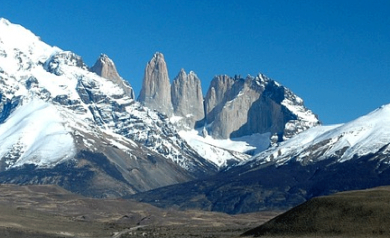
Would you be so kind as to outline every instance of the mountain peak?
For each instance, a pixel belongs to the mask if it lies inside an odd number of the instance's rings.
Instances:
[[[187,78],[187,74],[185,70],[183,69],[185,68],[181,68],[180,72],[179,73],[176,77],[175,79],[180,79],[178,78],[182,79]]]
[[[164,55],[162,53],[158,52],[156,52],[153,56],[152,60],[159,60],[166,61],[164,59]]]
[[[102,53],[101,53],[98,59],[99,60],[103,62],[112,61],[106,54]]]
[[[170,87],[170,82],[168,74],[168,69],[162,53],[156,52],[146,66],[144,76],[142,88],[138,100],[145,106],[163,113],[168,115],[172,115],[172,108]]]
[[[181,69],[179,73],[173,81],[171,88],[171,92],[172,102],[173,107],[175,116],[180,117],[180,121],[179,125],[187,129],[193,129],[198,121],[204,120],[203,97],[200,80],[192,71],[187,75],[184,69]]]
[[[124,91],[126,95],[133,99],[135,98],[134,92],[132,88],[129,83],[122,78],[118,73],[116,67],[114,63],[107,55],[102,53],[99,57],[96,62],[92,68],[90,68],[90,71],[93,72],[102,77],[110,80],[121,87]]]

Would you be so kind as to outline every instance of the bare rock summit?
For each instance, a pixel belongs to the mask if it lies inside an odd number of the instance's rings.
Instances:
[[[107,55],[103,54],[102,53],[92,68],[90,68],[90,71],[93,72],[102,77],[110,80],[121,87],[124,91],[126,95],[133,99],[135,99],[135,95],[133,90],[129,83],[126,81],[122,79],[122,78],[118,73],[116,67],[114,63]]]
[[[143,105],[151,109],[153,109],[165,114],[168,116],[172,115],[173,111],[171,99],[171,87],[166,63],[163,54],[156,52],[153,57],[147,64],[145,69],[142,87],[138,100]]]
[[[183,68],[181,70],[174,80],[171,89],[172,104],[175,116],[179,118],[178,124],[184,128],[191,129],[195,128],[197,122],[202,121],[204,118],[203,95],[201,85],[201,81],[193,71],[190,71],[188,75],[186,73]]]

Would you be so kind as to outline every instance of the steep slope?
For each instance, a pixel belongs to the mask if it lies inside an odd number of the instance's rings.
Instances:
[[[255,77],[249,76],[245,79],[239,77],[231,78],[225,75],[216,77],[212,80],[211,84],[205,99],[205,106],[207,127],[209,134],[216,138],[235,138],[249,135],[257,133],[261,134],[266,133],[276,136],[276,141],[282,141],[311,127],[319,125],[319,121],[315,115],[303,105],[303,100],[294,94],[288,89],[282,86],[273,80],[261,74]],[[232,122],[231,118],[236,118]]]
[[[390,135],[389,121],[390,115],[390,105],[386,105],[371,113],[346,124],[331,126],[320,126],[312,128],[253,157],[210,178],[194,181],[179,185],[162,188],[134,196],[139,200],[165,207],[175,205],[183,209],[196,208],[234,213],[251,212],[261,210],[289,209],[313,197],[330,194],[341,191],[370,188],[390,184]]]
[[[324,236],[349,237],[388,237],[390,234],[389,226],[390,220],[388,215],[390,211],[390,187],[379,187],[374,189],[344,192],[329,196],[314,198],[303,204],[298,206],[262,225],[246,232],[240,236],[252,236],[257,237],[261,236],[274,237],[294,237],[309,236],[320,237]]]
[[[71,52],[47,45],[29,31],[4,19],[0,19],[0,133],[0,138],[2,142],[0,162],[0,182],[7,182],[23,184],[44,183],[54,183],[89,196],[119,196],[147,190],[161,186],[185,181],[216,172],[215,165],[205,160],[189,147],[163,115],[150,110],[132,99],[132,89],[116,72],[113,62],[103,55],[93,69],[105,78],[91,72],[79,56]]]

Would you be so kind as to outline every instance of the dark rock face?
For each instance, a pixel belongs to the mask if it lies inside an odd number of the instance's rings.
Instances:
[[[204,116],[203,100],[203,96],[202,92],[201,83],[199,79],[196,74],[192,71],[187,75],[183,68],[178,75],[174,80],[171,89],[171,93],[174,115],[182,118],[179,123],[184,128],[191,129],[195,128],[196,122],[203,120]]]
[[[167,67],[164,58],[163,54],[157,52],[153,57],[147,64],[145,70],[142,88],[139,96],[138,101],[143,105],[151,109],[154,109],[169,116],[171,116],[173,112],[170,89],[171,89],[168,73]]]
[[[107,55],[103,54],[102,54],[96,62],[92,68],[90,68],[90,71],[93,72],[102,77],[110,80],[116,84],[121,86],[125,93],[125,96],[129,96],[130,98],[135,99],[134,91],[128,82],[122,79],[118,73],[114,63]]]
[[[15,97],[11,99],[4,97],[3,96],[0,90],[0,124],[4,122],[9,116],[15,108],[19,105],[20,99],[20,97]]]

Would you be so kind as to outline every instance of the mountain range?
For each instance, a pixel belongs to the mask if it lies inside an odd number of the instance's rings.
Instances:
[[[199,209],[228,212],[232,214],[267,210],[287,210],[314,197],[331,194],[337,192],[375,187],[390,184],[390,127],[390,105],[385,105],[368,114],[348,123],[330,126],[319,126],[311,128],[292,138],[266,150],[241,163],[232,166],[209,178],[192,181],[183,184],[173,185],[134,195],[135,199],[162,207],[179,207],[183,209],[195,208]]]
[[[346,190],[389,184],[389,105],[383,106],[370,114],[349,123],[323,127],[316,115],[304,106],[303,100],[286,87],[262,74],[247,77],[218,75],[213,78],[205,96],[202,90],[201,81],[194,72],[182,69],[171,83],[163,54],[157,52],[146,65],[142,88],[137,99],[131,84],[120,76],[113,61],[105,54],[100,55],[93,67],[88,67],[77,54],[48,45],[27,29],[2,18],[0,24],[0,182],[19,184],[56,184],[72,192],[93,197],[128,197],[163,207],[194,208],[232,213],[242,213],[263,210],[288,209],[313,197]]]

